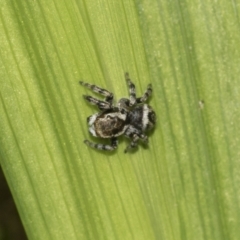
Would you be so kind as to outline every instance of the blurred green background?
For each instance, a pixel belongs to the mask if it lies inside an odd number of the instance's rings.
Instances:
[[[240,240],[240,160],[240,128],[239,121],[240,83],[240,38],[239,3],[235,1],[189,0],[137,0],[133,1],[91,0],[28,0],[24,1],[0,0],[0,162],[29,239],[59,240],[70,239],[150,240],[154,239],[167,240]],[[122,153],[129,141],[121,138],[118,150],[113,153],[105,153],[90,149],[82,143],[84,139],[105,142],[90,136],[87,129],[86,117],[98,111],[82,99],[82,95],[91,93],[78,84],[79,80],[94,83],[113,92],[118,99],[129,94],[123,74],[128,71],[137,88],[137,95],[142,94],[148,83],[152,83],[154,91],[150,103],[156,112],[158,119],[154,133],[150,136],[148,149],[140,145],[137,151],[127,154]]]

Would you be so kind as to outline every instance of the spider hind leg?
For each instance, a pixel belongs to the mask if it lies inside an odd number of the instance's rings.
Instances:
[[[86,83],[82,81],[79,81],[79,82],[81,85],[86,87],[92,90],[92,91],[97,93],[105,97],[105,101],[111,103],[113,102],[113,93],[112,93],[105,89],[99,87],[93,84]]]
[[[84,99],[88,101],[90,104],[95,105],[101,110],[111,109],[112,107],[111,103],[107,102],[108,101],[103,101],[88,95],[83,95]]]
[[[116,149],[118,144],[118,142],[117,138],[111,138],[111,144],[109,145],[94,143],[87,140],[84,140],[84,143],[90,147],[100,150],[107,151],[112,151]]]

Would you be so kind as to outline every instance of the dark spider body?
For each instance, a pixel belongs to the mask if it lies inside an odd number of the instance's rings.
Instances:
[[[128,120],[129,124],[133,126],[140,131],[144,132],[153,128],[155,124],[155,113],[150,106],[146,104],[142,104],[137,106],[128,113]]]
[[[117,107],[112,105],[113,99],[113,94],[104,89],[97,87],[97,86],[82,82],[80,84],[89,88],[93,91],[105,96],[105,101],[99,100],[93,97],[89,96],[84,96],[84,98],[92,104],[97,105],[101,112],[94,114],[87,118],[87,120],[89,127],[89,131],[93,136],[103,138],[111,138],[111,145],[98,144],[85,140],[84,142],[89,146],[100,150],[104,150],[111,151],[117,148],[117,137],[123,135],[127,136],[132,140],[130,144],[125,150],[125,154],[130,148],[136,147],[139,139],[143,139],[143,142],[148,143],[148,138],[145,132],[151,129],[155,126],[156,118],[155,112],[153,110],[148,104],[144,103],[152,93],[152,88],[150,84],[145,92],[142,97],[136,98],[135,90],[135,86],[129,78],[128,73],[126,73],[125,76],[129,87],[130,95],[130,99],[124,98],[120,99],[117,104]]]

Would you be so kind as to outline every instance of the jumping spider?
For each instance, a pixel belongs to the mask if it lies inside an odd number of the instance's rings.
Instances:
[[[129,149],[137,147],[138,141],[140,138],[144,143],[148,143],[148,137],[144,134],[146,130],[153,128],[155,124],[156,118],[155,112],[153,110],[149,105],[145,103],[150,96],[152,92],[152,87],[150,83],[147,88],[142,97],[136,97],[135,89],[135,85],[131,81],[128,73],[125,73],[125,77],[129,88],[130,98],[122,98],[118,101],[117,106],[113,106],[113,93],[94,85],[80,81],[80,84],[90,89],[94,92],[101,94],[105,97],[104,101],[95,98],[91,96],[86,95],[82,96],[90,103],[97,106],[101,111],[92,115],[87,118],[87,120],[89,127],[89,131],[93,136],[103,138],[111,138],[111,144],[107,145],[94,143],[84,139],[84,143],[93,148],[101,150],[111,151],[116,149],[118,144],[117,136],[124,135],[131,139],[131,143],[127,147],[124,152],[126,153]]]

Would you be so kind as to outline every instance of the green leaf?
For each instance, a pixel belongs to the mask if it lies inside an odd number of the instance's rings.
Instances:
[[[50,1],[11,1],[1,0],[0,22],[0,161],[13,195],[29,239],[122,239],[211,240],[240,239],[239,176],[239,160],[239,90],[240,61],[239,6],[236,2],[192,1],[111,1],[107,0],[95,1]],[[126,154],[122,153],[130,141],[120,137],[118,150],[111,153],[102,152],[89,148],[82,142],[85,138],[99,143],[107,141],[91,137],[87,129],[86,118],[98,110],[82,99],[82,94],[93,94],[78,84],[79,80],[96,84],[113,92],[116,100],[129,95],[124,77],[124,72],[129,72],[139,95],[143,93],[148,83],[152,82],[154,93],[149,103],[156,110],[157,124],[154,132],[150,133],[148,149],[140,144],[137,150]]]

